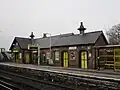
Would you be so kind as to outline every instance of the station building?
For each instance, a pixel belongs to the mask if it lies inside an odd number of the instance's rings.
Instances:
[[[101,31],[89,32],[85,33],[86,28],[84,28],[82,21],[81,24],[79,28],[76,30],[79,30],[79,34],[70,33],[53,36],[49,36],[49,37],[44,33],[42,38],[34,38],[34,36],[33,32],[31,33],[30,38],[19,37],[15,37],[13,41],[11,47],[10,45],[10,50],[12,51],[14,58],[14,60],[12,61],[19,63],[34,64],[38,64],[38,59],[40,60],[39,64],[44,65],[50,65],[64,67],[84,68],[95,68],[95,62],[96,58],[94,55],[95,51],[93,49],[94,46],[103,46],[108,44],[103,32]]]

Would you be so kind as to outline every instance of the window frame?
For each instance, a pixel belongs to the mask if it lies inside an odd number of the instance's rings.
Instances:
[[[76,60],[76,51],[75,50],[71,50],[70,53],[70,60]]]
[[[60,61],[60,51],[59,50],[55,50],[54,53],[54,60],[56,61]]]

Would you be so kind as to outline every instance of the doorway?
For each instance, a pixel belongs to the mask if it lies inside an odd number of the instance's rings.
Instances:
[[[68,53],[69,52],[65,51],[63,52],[62,53],[62,63],[61,63],[63,67],[68,67],[68,62],[69,64],[68,59]]]
[[[88,68],[87,62],[88,64],[87,59],[87,51],[83,51],[81,52],[80,53],[81,64],[81,68],[85,68],[84,69]]]
[[[29,53],[26,53],[25,56],[26,64],[29,64],[30,62],[30,60]]]

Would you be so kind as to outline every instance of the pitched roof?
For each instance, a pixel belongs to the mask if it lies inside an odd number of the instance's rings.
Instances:
[[[49,48],[50,46],[50,37],[45,37],[47,38],[41,38],[35,39],[35,44],[40,44],[41,48]],[[56,42],[57,40],[58,42],[60,38],[64,37],[68,37],[74,35],[73,33],[70,33],[66,34],[59,35],[53,36],[51,36],[51,44],[53,47]]]
[[[62,36],[63,35],[53,36],[51,38],[51,46],[62,46],[73,45],[88,44],[94,44],[98,38],[103,32],[101,31],[97,31],[93,32],[85,33],[84,35],[76,34],[75,35],[73,34],[64,35]],[[48,38],[44,38],[36,39],[35,42],[36,44],[40,44],[41,48],[49,48],[50,46],[50,37],[46,37]]]
[[[15,37],[13,42],[10,48],[10,50],[11,50],[13,46],[12,46],[15,41],[17,41],[20,47],[20,48],[25,49],[29,48],[28,47],[28,44],[32,43],[31,42],[29,38],[17,37]]]
[[[29,38],[26,38],[16,37],[17,42],[18,41],[21,48],[24,49],[28,48],[28,44],[32,43],[31,42]]]
[[[59,46],[70,45],[74,45],[87,44],[94,44],[98,38],[102,33],[101,31],[97,32],[86,33],[82,35],[78,34],[67,37],[63,37],[56,41],[53,46]]]
[[[97,31],[93,32],[85,33],[83,35],[70,33],[66,34],[59,35],[53,36],[51,36],[51,45],[52,47],[57,46],[63,46],[74,45],[89,44],[94,44],[99,37],[103,32],[101,31]],[[40,47],[43,48],[49,48],[50,46],[50,37],[45,37],[47,38],[38,38],[33,40],[35,40],[35,44],[40,44]],[[16,39],[19,43],[20,47],[23,49],[27,49],[28,45],[29,44],[31,43],[29,38],[26,38],[16,37]]]

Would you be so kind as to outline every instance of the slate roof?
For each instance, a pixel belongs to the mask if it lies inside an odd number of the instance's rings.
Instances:
[[[28,38],[26,38],[16,37],[16,39],[19,43],[20,47],[24,49],[28,48],[28,44],[32,43],[30,42],[32,41]]]
[[[57,46],[62,46],[75,45],[79,45],[83,44],[81,45],[86,44],[95,44],[96,41],[101,34],[103,34],[103,32],[101,31],[96,31],[94,32],[84,33],[83,35],[70,33],[66,34],[59,35],[53,36],[51,38],[51,43],[52,47]],[[43,48],[49,48],[50,46],[50,37],[45,37],[47,38],[38,38],[33,40],[35,40],[35,44],[40,44],[40,47]],[[26,47],[26,50],[29,43],[30,45],[30,39],[28,38],[24,38],[16,37],[16,39],[19,43],[20,47],[25,49]]]
[[[63,46],[74,45],[89,44],[94,44],[98,38],[103,32],[101,31],[98,31],[94,32],[84,33],[84,35],[77,34],[73,35],[75,34],[62,35],[64,36],[60,35],[51,37],[51,45],[54,46]],[[48,37],[46,38],[40,38],[35,40],[36,45],[37,44],[40,44],[41,48],[49,48],[50,44],[50,38]]]
[[[13,44],[15,40],[16,42],[17,41],[20,47],[20,48],[25,49],[29,48],[28,47],[28,44],[32,43],[30,42],[32,41],[28,38],[19,37],[15,37],[15,38],[13,42]],[[10,51],[12,47],[12,46],[11,44]]]
[[[66,37],[64,37],[58,38],[60,39],[56,41],[53,46],[59,46],[70,45],[74,45],[87,44],[94,44],[98,38],[102,33],[101,31],[98,32],[86,33],[83,35],[78,34]]]
[[[50,46],[50,37],[45,37],[47,38],[41,38],[35,39],[35,44],[40,44],[40,47],[43,48],[49,48]],[[56,42],[60,40],[60,38],[64,37],[68,37],[74,35],[73,33],[69,33],[67,34],[58,35],[54,36],[51,36],[51,45],[54,46]]]

